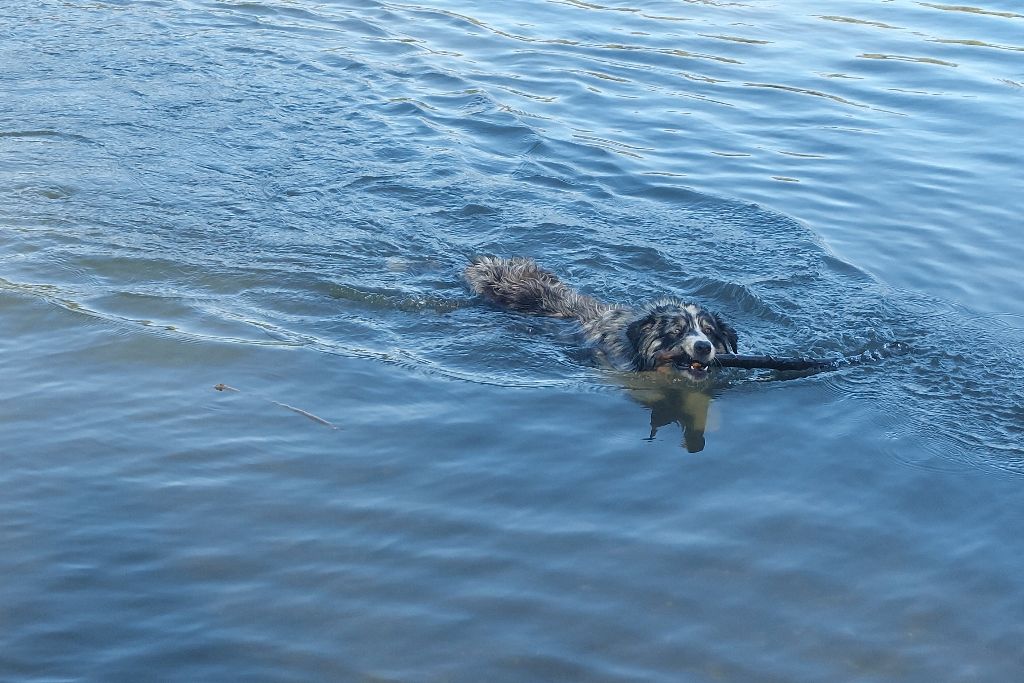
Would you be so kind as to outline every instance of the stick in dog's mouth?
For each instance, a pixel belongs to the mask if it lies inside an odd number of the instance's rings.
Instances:
[[[706,379],[709,374],[707,366],[697,361],[691,361],[688,365],[684,362],[676,365],[681,368],[683,372],[692,378],[697,379]]]
[[[708,374],[709,366],[693,359],[683,351],[663,351],[656,356],[659,362],[658,369],[665,371],[673,369],[693,379],[702,380],[707,378]]]

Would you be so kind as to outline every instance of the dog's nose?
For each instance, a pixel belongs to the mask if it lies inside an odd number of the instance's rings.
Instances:
[[[705,340],[701,340],[694,343],[694,351],[702,356],[707,356],[711,354],[713,347],[710,342]]]

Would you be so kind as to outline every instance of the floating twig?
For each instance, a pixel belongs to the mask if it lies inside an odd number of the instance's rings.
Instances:
[[[338,430],[339,427],[327,420],[300,408],[265,397],[258,394],[250,394],[263,400],[276,405],[303,416],[317,423],[328,427],[333,430]],[[242,393],[240,389],[221,383],[214,386],[214,389],[218,391],[228,391]]]

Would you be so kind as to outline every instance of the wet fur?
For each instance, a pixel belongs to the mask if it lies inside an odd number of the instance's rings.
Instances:
[[[689,369],[694,362],[704,367],[713,364],[715,354],[720,352],[737,353],[737,333],[717,315],[694,303],[672,298],[664,298],[636,307],[606,304],[576,291],[564,283],[554,274],[541,268],[532,259],[480,257],[466,268],[464,275],[472,291],[505,308],[527,314],[575,319],[581,326],[585,338],[613,368],[622,370],[642,371],[673,367],[695,379],[704,379],[704,369]]]

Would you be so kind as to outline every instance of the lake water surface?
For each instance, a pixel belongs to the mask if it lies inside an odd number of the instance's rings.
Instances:
[[[0,5],[0,542],[0,679],[24,681],[1024,681],[1024,286],[1024,164],[1024,6],[1012,0],[978,0],[970,5],[894,0],[596,3],[568,0],[479,3],[459,0],[11,2]],[[907,343],[909,353],[824,374],[723,371],[708,390],[609,374],[592,364],[567,323],[503,313],[470,296],[459,275],[470,257],[483,253],[531,256],[589,294],[625,304],[666,294],[699,299],[735,324],[744,351],[840,357]]]

